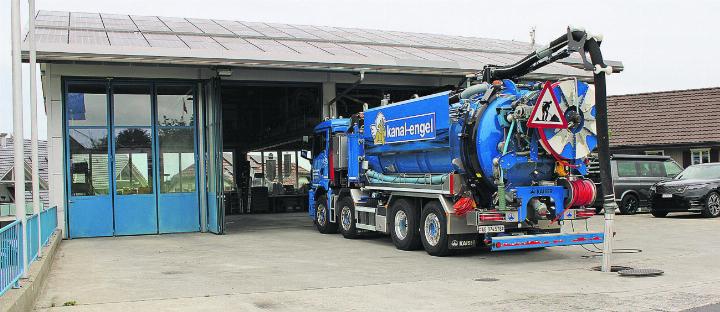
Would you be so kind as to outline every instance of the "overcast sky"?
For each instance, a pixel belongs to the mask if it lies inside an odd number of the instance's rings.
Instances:
[[[606,59],[618,60],[624,63],[626,71],[608,78],[608,94],[620,94],[720,86],[720,63],[717,59],[720,1],[558,1],[513,1],[507,0],[496,2],[480,1],[372,0],[352,1],[330,0],[303,0],[291,1],[269,0],[206,0],[200,1],[148,0],[98,1],[82,0],[36,0],[37,9],[224,19],[251,21],[336,26],[433,33],[529,41],[529,31],[534,26],[537,30],[537,43],[544,44],[563,33],[568,25],[582,26],[592,33],[604,34],[603,52]],[[3,24],[0,28],[0,133],[12,130],[10,54],[10,0],[0,3],[0,20]],[[41,137],[45,138],[45,117],[41,115]],[[29,136],[29,121],[25,121],[26,137]],[[29,116],[29,104],[25,114]]]

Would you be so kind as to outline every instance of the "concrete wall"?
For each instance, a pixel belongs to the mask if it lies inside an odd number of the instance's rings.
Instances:
[[[42,64],[42,87],[44,92],[48,126],[48,142],[50,205],[58,206],[58,226],[66,236],[67,232],[65,220],[65,189],[64,148],[62,104],[62,77],[121,78],[176,79],[206,80],[216,76],[216,71],[209,67],[192,66],[145,65],[123,64],[68,64]],[[327,103],[336,95],[336,84],[353,84],[358,78],[357,74],[345,72],[334,72],[240,68],[233,68],[231,76],[222,77],[221,80],[279,82],[309,82],[322,84],[323,103]],[[461,77],[447,77],[424,75],[381,74],[366,74],[363,84],[418,86],[437,86],[457,84]],[[332,116],[336,110],[335,106],[323,104],[323,117]],[[202,106],[197,113],[204,111]]]

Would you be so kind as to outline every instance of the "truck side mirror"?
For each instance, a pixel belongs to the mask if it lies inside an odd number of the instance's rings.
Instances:
[[[301,157],[308,160],[313,160],[310,157],[310,155],[309,151],[305,150],[302,150],[300,153]]]
[[[310,141],[310,137],[308,136],[303,136],[302,138],[302,142],[307,143],[311,142]]]

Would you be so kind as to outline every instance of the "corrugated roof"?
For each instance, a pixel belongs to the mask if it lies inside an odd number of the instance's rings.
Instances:
[[[625,146],[679,144],[713,142],[720,142],[720,133],[717,126],[720,121],[720,88],[695,89],[622,95],[608,97],[608,118],[610,133],[610,143],[612,147]]]
[[[38,59],[42,61],[78,61],[131,62],[269,67],[283,67],[319,69],[352,69],[366,68],[370,71],[459,75],[480,70],[485,64],[506,65],[518,60],[531,51],[530,43],[504,40],[432,34],[335,27],[187,18],[51,11],[39,11],[37,15],[37,37]],[[555,63],[539,70],[529,77],[567,76],[590,77],[590,73],[567,65]]]

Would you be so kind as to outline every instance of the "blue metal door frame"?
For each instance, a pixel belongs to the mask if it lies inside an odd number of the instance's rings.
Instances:
[[[157,182],[157,157],[155,157],[156,143],[154,134],[156,125],[155,124],[156,117],[154,113],[155,107],[152,84],[147,82],[121,82],[117,83],[112,83],[108,89],[110,96],[110,113],[112,117],[110,125],[112,132],[112,148],[110,149],[112,156],[113,204],[113,220],[115,231],[115,235],[126,235],[157,234],[158,230],[157,193],[158,195]],[[150,194],[142,194],[122,195],[118,193],[118,185],[117,180],[118,176],[115,170],[117,163],[117,139],[116,130],[119,128],[132,129],[143,129],[150,130],[151,161],[152,167],[153,192]],[[144,126],[128,126],[115,123],[115,90],[113,87],[117,85],[128,85],[147,86],[150,91],[150,125]]]
[[[108,83],[104,82],[106,98],[106,105],[107,117],[105,126],[70,126],[67,108],[66,108],[68,89],[68,83],[63,83],[63,109],[62,111],[64,123],[65,145],[65,159],[66,185],[67,203],[66,223],[68,230],[68,234],[69,238],[87,237],[110,236],[114,235],[113,210],[113,189],[112,180],[110,176],[112,163],[110,150],[111,146],[110,141],[110,102],[108,89],[109,89]],[[70,140],[70,131],[75,130],[93,130],[91,129],[105,130],[108,141],[107,149],[105,154],[108,158],[107,164],[108,176],[108,194],[104,195],[84,196],[72,196],[72,184]],[[98,84],[99,81],[89,82]],[[72,221],[76,224],[70,226]]]
[[[196,82],[171,80],[117,79],[112,82],[95,78],[79,78],[63,77],[63,110],[64,156],[66,180],[65,184],[67,212],[65,218],[69,238],[185,232],[195,232],[200,230],[199,185],[198,139],[197,86]],[[112,85],[123,84],[143,83],[151,85],[152,126],[136,128],[151,129],[152,134],[153,194],[139,195],[118,195],[115,174],[115,127],[113,116],[113,108]],[[157,84],[164,85],[186,85],[193,88],[193,106],[194,124],[184,128],[193,128],[195,174],[195,192],[163,194],[160,189],[160,154],[157,118]],[[69,133],[74,129],[101,129],[107,132],[108,182],[108,195],[72,196],[72,188],[70,137]],[[105,126],[70,126],[67,108],[68,85],[73,83],[104,84],[106,97],[107,120]]]

